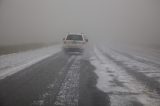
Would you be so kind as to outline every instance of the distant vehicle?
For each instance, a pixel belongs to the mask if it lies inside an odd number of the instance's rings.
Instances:
[[[88,40],[84,34],[69,34],[64,38],[63,39],[63,43],[64,43],[63,47],[65,52],[81,52],[81,54],[84,50],[85,46],[88,41]]]

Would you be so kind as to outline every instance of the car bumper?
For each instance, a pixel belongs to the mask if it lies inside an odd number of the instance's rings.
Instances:
[[[84,49],[82,48],[64,48],[64,51],[67,52],[83,52]]]

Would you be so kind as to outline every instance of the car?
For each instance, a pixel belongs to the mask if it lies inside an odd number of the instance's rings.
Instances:
[[[81,52],[82,53],[84,51],[86,43],[88,42],[88,40],[84,34],[69,34],[64,38],[63,39],[63,48],[65,52]]]

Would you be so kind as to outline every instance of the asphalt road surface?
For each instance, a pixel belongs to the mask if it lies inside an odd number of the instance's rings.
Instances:
[[[0,106],[160,106],[160,97],[159,99],[160,91],[160,67],[159,63],[144,59],[136,57],[120,52],[112,50],[106,50],[97,47],[97,48],[90,49],[84,52],[84,54],[73,53],[67,54],[63,53],[62,51],[42,61],[4,79],[0,80]]]

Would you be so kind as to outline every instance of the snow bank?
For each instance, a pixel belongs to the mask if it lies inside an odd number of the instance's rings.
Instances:
[[[60,52],[61,50],[61,45],[56,45],[52,46],[44,48],[28,51],[24,52],[16,53],[5,55],[0,56],[0,79],[3,79],[13,74],[30,66],[42,60],[55,54],[56,53]]]

